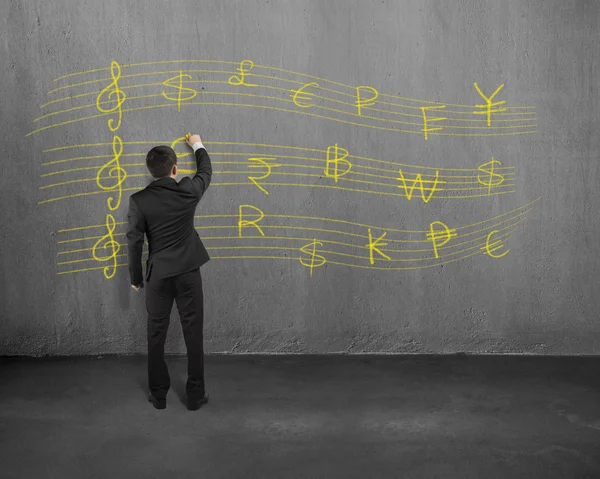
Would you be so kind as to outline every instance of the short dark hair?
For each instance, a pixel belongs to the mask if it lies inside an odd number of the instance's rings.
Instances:
[[[148,152],[146,159],[146,165],[151,174],[155,178],[161,178],[169,176],[174,165],[177,165],[177,156],[174,150],[168,146],[161,145],[153,148]]]

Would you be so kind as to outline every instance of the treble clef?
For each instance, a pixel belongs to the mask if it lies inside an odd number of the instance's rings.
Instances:
[[[121,77],[121,69],[119,63],[115,61],[111,61],[111,75],[113,81],[102,90],[96,99],[96,108],[103,113],[111,113],[117,110],[118,114],[118,121],[117,126],[113,127],[114,119],[112,118],[108,120],[108,126],[110,130],[114,132],[120,128],[122,117],[122,106],[126,99],[126,94],[119,88],[118,81]],[[104,108],[101,106],[102,98],[108,92],[108,100],[112,101],[116,101],[116,105],[111,108]],[[116,95],[116,100],[112,99]]]
[[[113,264],[103,268],[104,275],[108,279],[112,278],[116,273],[117,261],[117,255],[120,250],[120,244],[114,240],[113,234],[116,224],[115,218],[111,214],[107,214],[106,221],[107,234],[98,240],[94,245],[92,249],[92,253],[93,257],[96,261],[103,262],[112,260]],[[109,255],[103,256],[98,256],[97,251],[98,248],[102,248],[107,251],[111,251]]]
[[[107,203],[110,210],[113,211],[119,207],[121,200],[122,192],[122,188],[121,186],[127,176],[126,172],[120,165],[120,157],[123,151],[123,142],[119,136],[115,135],[112,142],[113,158],[102,166],[99,170],[96,176],[96,182],[99,188],[105,191],[110,191],[118,189],[118,195],[116,205],[113,206],[113,197],[108,198]],[[109,186],[104,186],[101,181],[104,179],[117,179],[116,183]],[[102,177],[103,173],[108,168],[108,176]]]

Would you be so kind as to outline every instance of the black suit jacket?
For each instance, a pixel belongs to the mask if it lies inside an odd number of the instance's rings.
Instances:
[[[142,252],[145,233],[148,239],[148,258],[146,264],[146,281],[152,276],[159,278],[164,278],[190,271],[205,264],[210,258],[194,226],[193,221],[197,205],[211,182],[212,170],[210,158],[204,148],[200,148],[195,151],[197,171],[193,178],[185,177],[179,182],[170,177],[155,180],[144,189],[130,196],[129,202],[127,239],[128,243],[128,262],[131,284],[138,286],[143,282],[142,269]]]

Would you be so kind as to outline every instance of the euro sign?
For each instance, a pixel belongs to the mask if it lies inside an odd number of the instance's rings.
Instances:
[[[477,179],[480,184],[487,186],[488,190],[488,195],[492,194],[491,193],[491,188],[498,186],[504,182],[505,180],[504,176],[500,174],[494,172],[496,164],[501,166],[501,162],[493,159],[489,162],[485,163],[478,167],[478,170],[486,174],[486,176],[478,175]]]
[[[162,85],[173,88],[177,90],[177,96],[170,96],[162,90],[162,95],[168,100],[177,102],[178,111],[179,113],[182,101],[188,101],[196,97],[198,93],[195,89],[189,88],[183,86],[183,78],[185,77],[191,80],[192,76],[188,74],[183,74],[181,70],[178,76],[170,78],[162,83]]]
[[[338,183],[338,178],[345,175],[351,171],[352,163],[345,159],[348,155],[348,151],[343,148],[339,148],[337,144],[327,147],[326,167],[324,171],[325,176],[328,177],[334,178],[335,182]],[[339,168],[340,163],[344,164],[347,168],[340,170]],[[340,157],[340,152],[343,155]]]
[[[497,240],[493,242],[490,242],[492,236],[500,231],[494,230],[489,233],[487,237],[485,246],[480,249],[486,254],[493,258],[500,258],[506,255],[511,250],[509,249],[500,254],[495,254],[495,251],[502,249],[504,246],[502,240]]]
[[[457,237],[456,229],[449,229],[447,225],[439,221],[435,221],[430,224],[430,233],[427,234],[427,239],[432,242],[435,258],[439,258],[438,249],[449,242],[453,237]],[[443,229],[437,231],[434,227],[437,225]]]
[[[315,105],[309,102],[314,98],[314,94],[304,91],[305,88],[312,86],[319,87],[319,84],[315,82],[311,82],[306,84],[297,90],[292,90],[293,95],[291,95],[295,105],[304,108],[308,108]],[[302,101],[308,102],[303,104]]]
[[[323,246],[323,243],[319,242],[315,239],[314,241],[300,248],[300,251],[310,256],[310,261],[307,259],[305,263],[305,258],[301,257],[299,259],[300,263],[304,266],[310,268],[310,277],[312,277],[313,268],[322,266],[326,263],[326,259],[323,255],[316,254],[316,245]],[[314,263],[316,258],[318,258],[318,262]]]

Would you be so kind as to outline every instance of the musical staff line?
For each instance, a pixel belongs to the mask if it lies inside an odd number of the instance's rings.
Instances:
[[[283,100],[290,103],[295,101],[277,97],[248,93],[221,91],[196,91],[196,94],[205,95],[234,95],[279,100]],[[55,111],[33,119],[34,123],[49,117],[84,109],[97,107],[97,103],[87,104]],[[373,111],[422,119],[422,114],[400,112],[363,106],[362,109]],[[95,91],[54,100],[41,106],[42,108],[54,103],[83,97],[96,95]],[[346,102],[312,94],[313,98],[329,101],[347,106],[354,107],[354,102]],[[163,98],[163,94],[148,94],[148,95],[127,96],[128,101],[151,98]],[[137,88],[153,86],[165,86],[162,82],[121,87],[121,90],[129,90]],[[535,117],[493,120],[496,123],[518,121],[535,121]],[[419,107],[379,101],[376,103],[410,109],[420,110]],[[495,116],[531,115],[531,112],[497,112]],[[223,81],[193,80],[182,82],[187,84],[204,83],[229,84]],[[445,114],[449,113],[463,115],[473,115],[472,111],[443,110]],[[267,85],[259,85],[263,88],[289,93],[289,89]],[[488,123],[488,120],[470,119],[457,119],[452,120],[473,123]],[[422,122],[407,122],[388,120],[388,121],[417,126],[421,126]],[[379,120],[387,120],[364,115],[352,114],[354,116]],[[347,111],[321,107],[321,108],[336,112],[347,114]],[[446,128],[465,128],[463,127],[450,125]],[[111,101],[106,101],[99,104],[113,103]]]
[[[475,252],[456,258],[434,263],[427,265],[422,265],[410,267],[381,267],[370,265],[364,265],[327,260],[327,264],[356,268],[384,271],[402,271],[422,269],[445,265],[477,255],[482,255],[480,251],[486,244],[482,243],[466,249],[461,252],[476,250]],[[213,256],[210,258],[214,260],[229,259],[280,259],[298,261],[302,264],[302,257],[274,256],[255,255],[251,256],[247,255],[235,256]],[[104,267],[91,267],[72,270],[60,271],[56,274],[71,274],[98,270]],[[495,238],[504,239],[509,239],[514,231],[514,229],[503,235],[499,235]],[[127,266],[127,263],[115,264],[115,268]],[[213,247],[207,247],[207,250],[218,249]],[[326,253],[325,251],[317,250],[317,253]],[[126,256],[126,254],[122,254],[118,257]],[[366,257],[359,257],[362,259],[369,259]]]
[[[353,86],[330,80],[289,70],[256,65],[250,59],[237,63],[223,61],[222,65],[238,65],[235,70],[209,68],[149,71],[122,74],[121,70],[141,63],[122,66],[113,60],[110,68],[111,78],[102,77],[59,86],[49,91],[48,96],[67,90],[76,90],[112,80],[93,104],[77,105],[47,113],[35,119],[34,123],[50,118],[94,107],[101,113],[48,124],[29,132],[27,136],[49,129],[101,117],[117,111],[119,126],[123,113],[176,106],[179,112],[183,105],[212,105],[255,108],[292,113],[353,125],[404,133],[416,133],[428,140],[430,136],[500,136],[537,133],[534,107],[508,106],[504,100],[491,102],[504,86],[500,85],[489,98],[475,82],[474,87],[478,94],[487,103],[468,105],[420,100],[382,93],[368,85]],[[263,104],[222,101],[191,101],[198,96],[226,97],[232,95],[275,104]],[[52,100],[42,105],[41,109],[60,102],[84,99],[90,92],[83,92]],[[174,75],[160,82],[144,82],[125,86],[122,81],[134,81],[142,77]],[[129,96],[124,91],[145,88],[161,88],[161,92]],[[136,106],[138,101],[160,98],[170,102],[151,105]],[[210,91],[203,88],[213,84],[226,85],[234,91]],[[60,77],[56,81],[85,74],[103,72],[108,69],[95,69]],[[209,78],[197,78],[192,75],[226,75],[227,81]],[[308,82],[284,77],[280,74],[299,76],[320,80]],[[256,93],[262,89],[277,92],[283,96],[273,96]],[[278,102],[295,105],[296,109],[276,106]],[[168,62],[143,62],[143,65],[167,64]],[[443,109],[443,117],[436,116],[435,109]],[[275,75],[258,73],[270,69]],[[401,99],[403,104],[383,99]],[[106,100],[102,102],[102,93],[109,92]],[[306,111],[314,108],[324,114]],[[478,115],[485,115],[485,119],[473,118]],[[404,116],[408,121],[392,118]],[[198,85],[203,85],[201,91],[194,89]],[[111,105],[116,102],[112,108],[103,108],[107,104]],[[456,111],[458,107],[469,111]],[[340,106],[334,109],[329,103]],[[322,84],[336,85],[330,88]],[[460,114],[464,118],[452,118]],[[297,89],[293,89],[295,85],[302,85]],[[183,62],[176,60],[169,63]]]
[[[208,244],[207,249],[215,251],[230,250],[266,250],[311,253],[311,276],[315,257],[323,258],[323,264],[337,264],[345,266],[392,270],[416,269],[429,266],[420,263],[432,261],[439,265],[456,256],[482,254],[495,258],[503,257],[507,252],[495,254],[504,246],[503,241],[509,238],[532,210],[537,199],[505,213],[471,224],[457,227],[451,230],[443,223],[438,221],[431,223],[430,230],[405,230],[369,225],[330,218],[274,214],[270,215],[251,205],[241,205],[238,215],[229,214],[197,216],[202,219],[225,220],[231,222],[226,224],[196,226],[196,230],[214,230],[233,231],[233,235],[201,236]],[[94,257],[89,257],[90,250],[94,256],[95,246],[107,238],[106,234],[63,239],[58,241],[59,246],[80,242],[95,241],[94,247],[67,249],[57,254],[62,257],[85,253],[89,256],[57,261],[57,268],[94,261]],[[124,232],[115,232],[116,227],[125,226],[125,222],[109,224],[107,218],[107,225],[92,225],[59,230],[59,235],[106,227],[110,235],[108,240],[114,254],[111,258],[114,268],[118,267],[117,258],[127,256],[118,252],[127,244],[118,242],[115,237],[124,236]],[[293,219],[300,221],[312,221],[331,222],[353,228],[361,228],[362,232],[289,224],[268,224],[268,220],[280,220]],[[239,255],[235,256],[218,256],[214,259],[246,259],[275,258],[267,255]],[[272,236],[264,232],[269,230],[286,232],[303,231],[307,236]],[[332,255],[371,263],[368,265],[355,264],[329,260]],[[399,268],[379,266],[381,262],[390,264],[399,263],[419,263],[419,265]],[[96,267],[60,270],[59,274],[97,270]],[[418,244],[424,246],[404,248],[385,247],[389,244]],[[331,235],[351,238],[357,242],[352,243],[331,239]],[[242,233],[245,228],[256,229],[261,235],[253,234],[249,236]],[[409,239],[386,237],[387,233],[408,235]],[[299,256],[300,264],[309,267],[307,257]],[[223,244],[225,240],[241,241],[246,244]],[[369,251],[369,256],[353,253],[352,250]],[[281,245],[282,241],[296,243],[300,246]],[[417,257],[398,257],[398,255],[409,255],[418,253]],[[442,225],[442,230],[434,230],[434,224]],[[374,236],[371,232],[372,228],[378,232]],[[307,250],[307,246],[314,246],[312,251]],[[456,231],[451,235],[443,231]],[[230,224],[237,218],[237,224]],[[418,239],[409,237],[416,234]],[[257,241],[270,243],[256,244]],[[324,247],[316,248],[317,243]],[[433,248],[435,256],[431,256]],[[380,243],[385,238],[386,243]]]
[[[239,65],[240,61],[210,60],[163,60],[165,61],[144,62],[140,62],[121,65],[121,68],[132,68],[142,66],[162,65],[172,63],[220,63],[235,66]],[[271,70],[305,77],[312,80],[317,80],[333,84],[353,90],[357,87],[326,78],[286,69],[276,67],[254,64],[254,68]],[[419,99],[382,93],[381,96],[428,104],[455,106],[469,108],[473,105],[459,104],[454,104],[446,102]],[[97,69],[75,72],[55,78],[52,82],[58,82],[65,79],[86,74],[102,72],[108,72],[109,68],[106,67]],[[515,106],[511,108],[536,108],[532,106]],[[231,70],[226,72],[231,75]],[[169,72],[177,72],[177,69]],[[108,78],[103,80],[108,81]]]
[[[213,160],[214,165],[224,166],[214,170],[213,175],[223,177],[222,181],[214,181],[213,186],[244,186],[257,187],[266,194],[270,194],[266,187],[329,187],[337,190],[389,195],[403,197],[410,201],[416,197],[427,203],[433,198],[470,198],[513,193],[516,186],[515,167],[504,166],[497,159],[483,163],[476,168],[457,168],[420,166],[354,155],[336,143],[324,149],[307,148],[270,144],[226,142],[214,142],[215,145],[229,145],[245,150],[253,146],[260,151],[220,151],[210,152],[214,156],[236,157],[243,156],[247,161]],[[41,174],[42,179],[59,175],[74,174],[75,178],[49,182],[38,187],[41,191],[90,185],[94,182],[103,191],[71,192],[67,195],[56,194],[39,202],[41,204],[111,191],[117,188],[120,195],[131,188],[125,188],[123,183],[149,177],[145,170],[145,163],[125,163],[123,159],[145,157],[143,153],[128,153],[124,146],[136,147],[144,142],[124,142],[116,135],[113,141],[113,155],[84,155],[46,161],[41,165],[47,168],[59,168]],[[194,174],[196,169],[184,169],[187,165],[194,166],[195,162],[182,160],[192,155],[189,151],[177,153],[180,138],[171,142],[171,147],[175,148],[181,175]],[[64,168],[59,165],[71,164],[103,160],[103,165]],[[314,156],[291,154],[295,148],[300,152],[308,152]],[[262,176],[252,176],[257,169],[262,169]],[[95,177],[84,176],[89,171],[95,171]],[[314,180],[311,184],[303,183],[303,179]],[[244,181],[235,180],[241,176],[245,176]],[[65,151],[54,147],[51,151]],[[137,168],[145,173],[134,173]],[[96,146],[78,146],[88,149]],[[117,154],[115,142],[119,145]],[[108,171],[108,176],[102,172]]]

